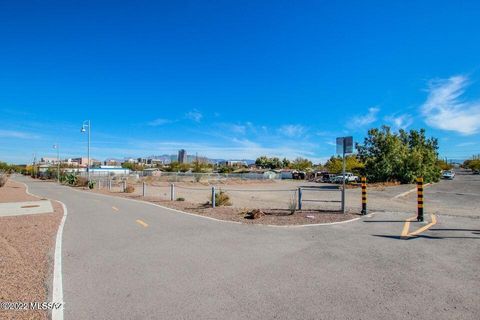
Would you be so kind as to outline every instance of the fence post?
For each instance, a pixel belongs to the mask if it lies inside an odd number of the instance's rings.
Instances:
[[[298,209],[301,210],[302,210],[302,189],[300,186],[298,189]]]
[[[108,188],[110,192],[112,188],[112,181],[110,178],[108,182]]]
[[[423,218],[424,209],[423,211],[424,206],[423,197],[423,179],[424,178],[421,177],[417,178],[417,206],[418,212],[417,217],[417,221],[422,222],[424,221],[424,216]]]
[[[143,182],[142,187],[142,194],[144,198],[146,195],[146,184],[147,183]]]
[[[212,208],[215,208],[215,186],[212,186],[212,193],[211,197],[212,201]]]
[[[126,182],[124,179],[123,184],[123,192],[126,192]]]
[[[173,182],[170,187],[171,191],[170,189],[171,193],[171,201],[174,201],[175,199],[175,186]]]
[[[366,215],[367,213],[367,190],[366,177],[361,177],[361,181],[362,199],[362,209],[361,213],[362,215]]]

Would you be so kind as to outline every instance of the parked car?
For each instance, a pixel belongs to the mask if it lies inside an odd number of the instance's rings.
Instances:
[[[302,171],[298,171],[294,170],[296,171],[292,171],[292,178],[295,179],[302,180],[306,178],[306,173]]]
[[[476,169],[477,170],[473,170],[472,173],[472,174],[476,175],[480,174],[480,170]]]
[[[346,173],[345,174],[345,182],[347,183],[358,182],[360,178],[352,173],[348,172]],[[342,183],[343,181],[343,175],[341,174],[333,178],[332,181],[334,183]]]
[[[444,179],[453,180],[455,176],[455,172],[451,170],[447,170],[443,172],[442,177]]]

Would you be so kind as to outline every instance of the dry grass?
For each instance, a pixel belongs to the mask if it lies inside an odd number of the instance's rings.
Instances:
[[[125,189],[125,193],[134,193],[135,189],[136,188],[132,185],[127,185],[127,187]]]
[[[2,187],[7,183],[9,176],[8,174],[4,173],[0,173],[0,187]]]

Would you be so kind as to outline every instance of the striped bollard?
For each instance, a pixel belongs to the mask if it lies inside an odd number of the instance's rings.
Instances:
[[[423,211],[424,206],[423,195],[423,178],[421,177],[419,178],[417,178],[417,206],[418,210],[417,221],[422,222],[424,221],[424,216],[423,218],[424,209]]]
[[[361,181],[362,197],[362,209],[361,213],[362,215],[366,215],[367,213],[367,190],[366,177],[361,177]]]

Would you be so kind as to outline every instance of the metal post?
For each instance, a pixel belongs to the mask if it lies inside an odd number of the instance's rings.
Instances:
[[[171,187],[171,201],[174,201],[175,199],[175,186],[172,182]]]
[[[212,208],[215,208],[215,186],[212,186],[212,193],[211,197],[212,201]]]
[[[91,131],[91,127],[90,120],[88,120],[88,159],[87,170],[88,182],[90,182],[90,149]]]
[[[298,189],[298,209],[301,210],[302,210],[302,189],[300,186]]]
[[[345,153],[346,145],[346,141],[347,140],[343,139],[343,166],[342,173],[343,179],[342,198],[342,212],[345,213],[345,178],[346,164]]]
[[[362,215],[366,215],[367,213],[367,190],[366,177],[361,177],[362,198],[362,209],[361,213]]]
[[[126,184],[127,184],[125,180],[123,182],[123,192],[126,192]]]
[[[110,178],[108,182],[108,188],[110,192],[112,188],[112,182]]]
[[[417,206],[418,212],[417,217],[417,221],[422,222],[424,221],[424,216],[423,218],[424,209],[423,211],[424,206],[423,195],[423,179],[424,178],[421,177],[417,178]]]
[[[142,189],[142,194],[144,198],[146,195],[146,184],[147,183],[143,182]]]

